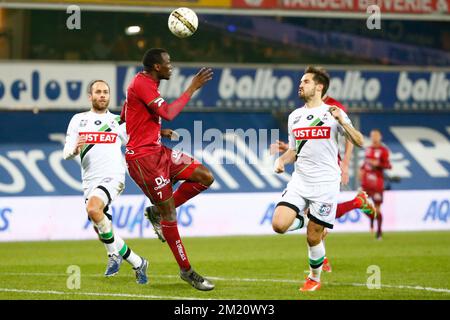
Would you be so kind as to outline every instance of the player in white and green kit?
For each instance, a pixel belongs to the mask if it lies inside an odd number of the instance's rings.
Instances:
[[[361,147],[363,143],[363,135],[353,127],[349,118],[343,111],[336,107],[325,104],[322,99],[328,88],[330,79],[328,74],[323,69],[308,67],[301,79],[298,94],[305,101],[305,105],[297,109],[290,114],[288,119],[289,149],[275,161],[275,172],[282,173],[286,164],[295,162],[295,171],[275,210],[272,223],[275,232],[284,233],[293,227],[298,229],[298,223],[307,224],[307,239],[310,269],[310,273],[301,291],[313,291],[320,289],[320,276],[325,255],[325,248],[321,238],[325,227],[332,229],[335,219],[337,200],[340,188],[341,172],[338,162],[338,136],[343,135],[355,145]],[[307,217],[303,214],[306,208],[310,208]]]
[[[102,80],[96,80],[90,83],[88,92],[92,106],[90,111],[75,114],[69,123],[64,150],[64,159],[72,159],[79,155],[81,159],[81,170],[86,208],[89,218],[93,223],[101,241],[105,244],[108,255],[108,263],[105,276],[112,276],[117,274],[124,258],[132,266],[136,274],[136,282],[143,285],[148,282],[146,273],[148,266],[148,261],[134,253],[120,237],[112,229],[112,216],[108,213],[111,202],[124,190],[126,168],[121,149],[121,145],[127,141],[126,129],[119,116],[108,111],[110,93],[108,84]]]

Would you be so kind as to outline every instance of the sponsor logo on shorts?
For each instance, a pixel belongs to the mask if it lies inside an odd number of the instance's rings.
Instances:
[[[117,137],[117,133],[107,132],[79,132],[80,136],[82,136],[86,138],[86,143],[89,144],[112,144],[116,142]]]
[[[297,141],[298,140],[319,139],[328,139],[330,138],[331,128],[329,127],[325,127],[311,126],[313,127],[298,128],[293,130],[293,133]]]
[[[331,213],[332,205],[333,204],[322,204],[319,210],[319,215],[323,216],[327,216]]]
[[[166,186],[166,185],[170,183],[170,179],[166,179],[162,176],[155,178],[155,182],[157,185],[158,186],[154,187],[154,190],[159,190]]]
[[[172,157],[174,161],[178,161],[181,157],[182,156],[182,152],[178,150],[172,150]]]

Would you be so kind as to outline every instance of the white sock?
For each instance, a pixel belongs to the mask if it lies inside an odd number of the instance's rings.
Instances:
[[[320,276],[322,269],[323,262],[325,255],[325,248],[323,242],[321,241],[318,245],[311,247],[308,244],[308,254],[309,258],[310,270],[309,278],[316,281],[320,282]]]
[[[288,231],[293,231],[299,229],[301,229],[303,226],[303,221],[297,218],[295,218],[293,222],[287,230]]]
[[[108,256],[109,254],[108,249],[108,245],[104,243],[103,243],[107,253]]]
[[[112,222],[104,215],[102,220],[94,225],[98,228],[98,230],[100,239],[105,245],[108,255],[114,254],[118,254],[116,247],[114,236],[114,234],[112,230]]]
[[[116,248],[120,255],[135,269],[139,267],[142,263],[142,258],[136,254],[135,254],[133,250],[131,250],[120,236],[116,235],[115,234],[115,238]]]
[[[300,229],[306,226],[309,220],[306,216],[302,216],[301,219],[300,219],[296,217],[293,222],[287,230],[288,231],[292,231]]]

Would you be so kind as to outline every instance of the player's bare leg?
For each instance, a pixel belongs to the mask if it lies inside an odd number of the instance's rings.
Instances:
[[[86,207],[89,217],[94,224],[94,229],[105,246],[108,254],[108,261],[107,268],[105,272],[105,276],[109,277],[117,274],[124,259],[132,266],[136,273],[136,281],[140,284],[146,284],[148,281],[146,273],[148,266],[148,261],[134,253],[127,245],[121,237],[114,234],[111,219],[104,213],[105,205],[104,201],[100,198],[92,195],[88,200]]]
[[[105,216],[103,212],[104,206],[103,200],[98,197],[94,196],[93,196],[88,199],[88,201],[86,205],[86,209],[90,219],[92,220],[94,224],[98,224],[99,223],[103,220]]]
[[[308,224],[309,220],[307,217],[310,208],[306,208],[304,212],[304,217],[300,216],[296,211],[288,207],[284,206],[277,206],[274,213],[272,221],[272,226],[274,231],[278,233],[282,234],[288,231],[296,230],[301,228]],[[322,270],[325,272],[331,272],[331,265],[326,256],[325,255],[323,262]],[[324,240],[327,234],[326,228],[323,228],[322,239],[324,245]]]
[[[273,213],[272,224],[273,230],[278,233],[283,234],[288,231],[288,230],[294,222],[297,216],[297,211],[292,208],[282,205],[278,205],[275,210],[274,215]]]
[[[377,240],[381,240],[382,238],[382,220],[383,218],[380,210],[381,210],[380,206],[381,207],[380,203],[376,203],[375,205],[377,213],[376,217],[377,223],[377,229],[376,238]]]
[[[325,272],[332,272],[331,264],[326,256],[325,255],[322,267],[322,271]],[[309,208],[306,208],[304,211],[304,225],[306,225],[309,223],[309,219],[307,217],[309,212]],[[324,241],[328,233],[327,229],[325,227],[323,230],[322,237],[322,241],[325,247],[325,241]],[[295,223],[291,223],[293,224],[287,229],[287,231],[291,231],[292,225]],[[289,221],[285,222],[288,223],[288,222]]]
[[[162,233],[168,244],[180,268],[180,277],[198,290],[207,291],[214,289],[214,284],[207,279],[204,278],[194,271],[190,264],[189,260],[178,231],[174,198],[172,196],[171,198],[163,202],[156,204],[156,205],[161,216],[161,227]]]
[[[86,206],[87,212],[90,219],[93,223],[98,234],[99,238],[104,244],[106,248],[108,255],[108,261],[107,268],[105,272],[105,276],[109,277],[114,275],[118,273],[122,262],[122,257],[119,255],[115,241],[114,236],[112,229],[112,223],[106,216],[103,211],[105,205],[103,201],[100,197],[95,196],[91,196],[88,200]]]
[[[320,289],[320,276],[322,269],[323,262],[325,257],[325,248],[322,241],[324,227],[310,220],[307,227],[307,234],[308,252],[310,268],[310,273],[306,281],[300,291],[315,291]]]

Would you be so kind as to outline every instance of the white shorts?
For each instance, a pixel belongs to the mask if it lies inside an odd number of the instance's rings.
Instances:
[[[316,223],[328,228],[332,229],[334,224],[336,214],[338,195],[340,191],[340,182],[333,183],[313,184],[314,185],[304,183],[297,177],[294,174],[292,180],[289,182],[280,199],[277,206],[283,205],[291,208],[296,211],[299,215],[304,216],[304,212],[306,208],[309,208],[308,218]]]
[[[125,186],[123,180],[118,178],[103,178],[105,179],[94,180],[90,182],[88,188],[84,188],[84,196],[86,203],[93,195],[101,199],[106,207],[123,192]]]

